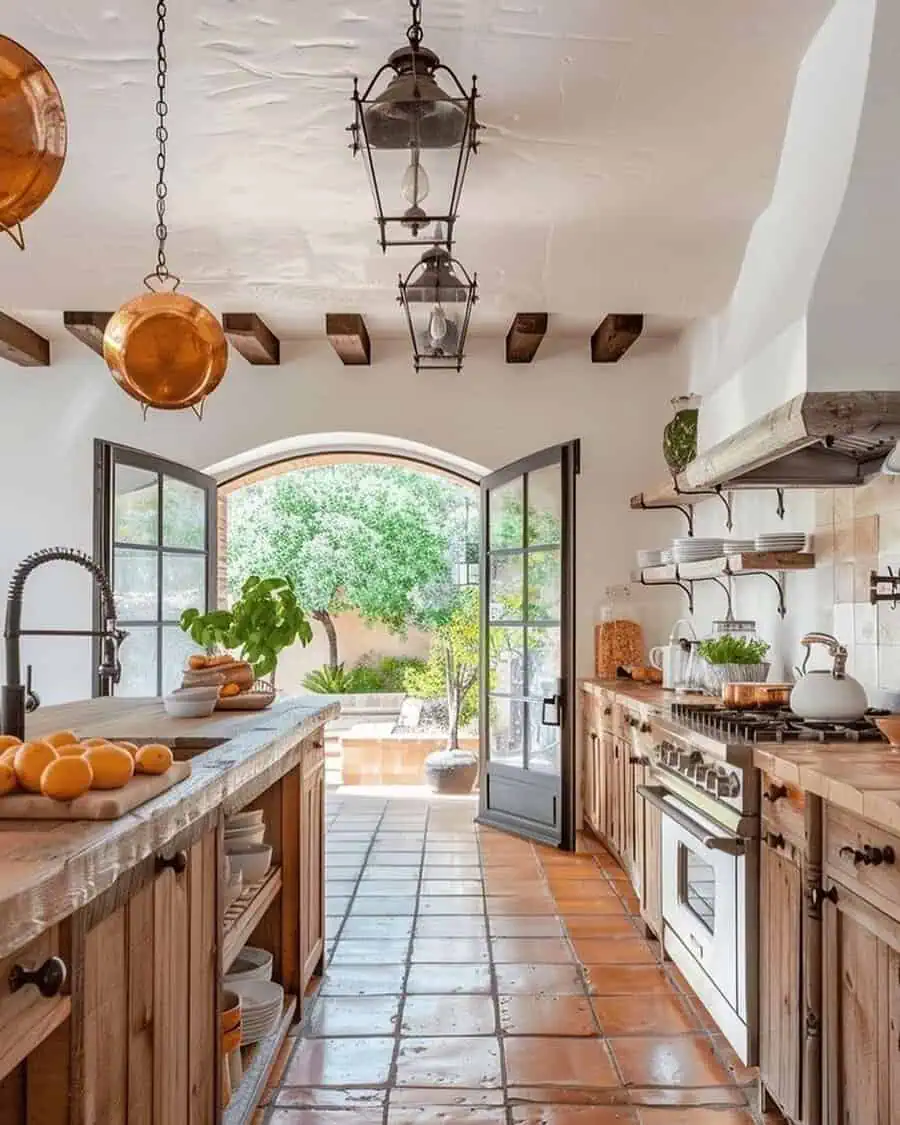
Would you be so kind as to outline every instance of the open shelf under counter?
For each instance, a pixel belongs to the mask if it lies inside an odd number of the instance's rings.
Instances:
[[[241,894],[227,909],[224,916],[223,937],[223,972],[227,973],[238,954],[250,937],[269,907],[282,890],[282,871],[280,867],[273,867],[262,882],[246,887]]]
[[[222,1113],[222,1125],[248,1125],[253,1118],[273,1067],[292,1024],[297,1008],[297,997],[290,995],[285,995],[282,1013],[273,1032],[267,1037],[251,1047],[242,1049],[244,1072],[240,1084],[232,1093],[231,1100]]]

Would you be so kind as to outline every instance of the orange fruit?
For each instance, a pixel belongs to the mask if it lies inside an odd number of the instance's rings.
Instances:
[[[74,742],[66,745],[59,745],[55,747],[58,757],[79,756],[83,755],[87,748],[81,743]]]
[[[83,757],[70,755],[55,759],[45,768],[41,776],[41,792],[46,796],[59,801],[71,801],[88,791],[91,787],[93,780],[93,773],[89,762]]]
[[[113,745],[95,745],[87,749],[83,756],[90,766],[93,772],[92,788],[101,790],[123,788],[134,774],[134,761],[128,751]]]
[[[92,737],[84,740],[83,739],[81,744],[86,747],[100,746],[110,744],[108,739],[97,737]]]
[[[25,789],[31,792],[37,793],[41,791],[41,777],[45,768],[53,761],[57,759],[57,754],[55,749],[47,743],[42,741],[25,743],[17,749],[14,760],[14,768],[20,785]]]
[[[121,741],[114,744],[126,750],[133,758],[136,756],[138,749],[137,745],[131,742]]]
[[[0,752],[5,751],[12,747],[17,747],[22,744],[22,740],[13,735],[0,735]]]
[[[227,698],[237,696],[240,692],[240,687],[237,683],[231,682],[222,686],[219,693],[220,698]]]
[[[17,787],[17,778],[14,767],[11,764],[0,762],[0,795],[5,795],[14,791]]]
[[[202,669],[208,666],[208,660],[205,654],[195,654],[190,657],[188,663],[190,668],[194,670]]]
[[[20,744],[15,744],[4,749],[0,755],[0,763],[11,765],[14,765],[14,760]]]
[[[161,744],[149,744],[140,748],[137,752],[135,759],[136,770],[140,773],[157,775],[165,773],[173,763],[173,755],[171,750],[168,746]]]
[[[55,748],[72,744],[79,742],[77,736],[72,730],[61,730],[46,736],[43,740]]]

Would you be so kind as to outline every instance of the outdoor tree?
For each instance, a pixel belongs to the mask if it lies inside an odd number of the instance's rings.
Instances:
[[[300,605],[326,630],[331,668],[340,663],[334,615],[353,609],[368,623],[378,623],[401,633],[416,619],[415,592],[436,583],[448,568],[448,530],[458,522],[457,512],[463,504],[464,489],[438,477],[387,465],[344,464],[294,471],[238,490],[228,498],[228,580],[235,592],[250,574],[278,574],[291,578]]]

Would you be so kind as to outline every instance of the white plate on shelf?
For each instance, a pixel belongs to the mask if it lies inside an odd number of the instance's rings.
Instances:
[[[647,568],[656,566],[661,564],[662,558],[662,550],[641,550],[637,552],[638,567],[643,568]]]
[[[801,551],[806,543],[806,534],[794,534],[792,535],[763,535],[757,536],[755,542],[757,550],[764,551]]]

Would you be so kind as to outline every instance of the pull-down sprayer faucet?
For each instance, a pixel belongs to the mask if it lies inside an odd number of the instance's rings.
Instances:
[[[101,679],[114,685],[121,679],[121,665],[118,655],[119,647],[128,634],[117,625],[112,587],[104,570],[85,553],[71,548],[55,547],[36,552],[22,560],[13,573],[8,590],[4,635],[5,641],[6,681],[0,694],[2,709],[2,733],[24,738],[26,712],[33,711],[40,703],[31,689],[29,668],[28,693],[22,683],[20,643],[21,636],[71,636],[100,637],[102,641],[101,661],[98,672]],[[23,595],[26,578],[39,566],[55,561],[72,562],[90,571],[100,589],[104,627],[100,630],[23,630],[21,626]]]

